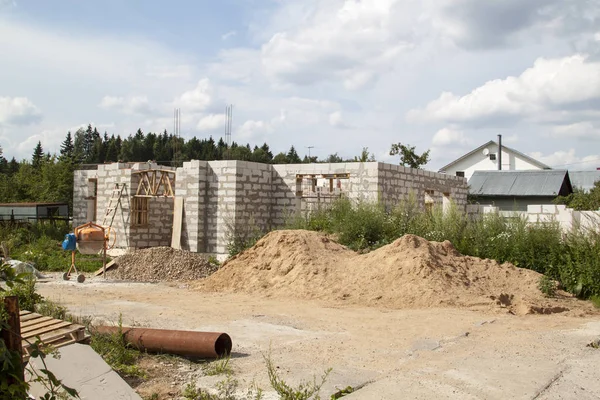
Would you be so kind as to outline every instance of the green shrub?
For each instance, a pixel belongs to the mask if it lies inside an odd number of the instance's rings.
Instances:
[[[555,295],[556,291],[556,282],[551,278],[545,275],[543,275],[540,279],[538,285],[539,290],[544,294],[549,297],[553,297]]]

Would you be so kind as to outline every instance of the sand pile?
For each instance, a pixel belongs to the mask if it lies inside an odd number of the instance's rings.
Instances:
[[[217,272],[197,285],[200,289],[211,291],[235,291],[273,296],[306,299],[337,300],[359,305],[374,305],[396,308],[416,308],[453,306],[480,309],[503,308],[515,314],[565,312],[575,300],[566,298],[554,299],[546,298],[537,287],[541,275],[533,271],[517,268],[511,264],[500,264],[496,261],[463,256],[448,241],[441,243],[428,241],[413,235],[407,235],[386,246],[367,254],[360,255],[332,241],[322,234],[308,231],[275,231],[265,236],[252,248],[230,260]]]
[[[195,280],[207,277],[219,268],[208,262],[206,258],[196,253],[181,250],[177,250],[169,247],[154,247],[131,252],[119,257],[115,260],[118,267],[115,274],[118,279],[138,281],[143,282],[176,281]]]

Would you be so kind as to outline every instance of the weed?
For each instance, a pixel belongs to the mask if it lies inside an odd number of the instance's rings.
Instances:
[[[209,255],[208,262],[211,264],[216,266],[220,266],[221,264],[217,258],[215,256],[211,255],[210,257]]]
[[[338,391],[331,395],[330,400],[336,400],[341,398],[345,396],[354,392],[356,390],[351,386],[347,386],[346,388],[339,390]]]
[[[159,394],[157,393],[153,393],[150,395],[145,397],[145,400],[158,400],[159,398]]]
[[[332,369],[327,369],[322,376],[319,382],[317,384],[317,378],[313,376],[313,381],[309,381],[301,382],[296,388],[289,385],[277,374],[276,367],[272,362],[270,350],[267,356],[263,355],[266,363],[269,380],[273,388],[278,394],[281,400],[307,400],[311,399],[316,400],[320,400],[320,396],[319,393],[321,389]]]
[[[543,275],[542,277],[541,275],[538,285],[538,287],[541,292],[548,297],[554,297],[556,293],[556,282],[551,278],[545,275]]]
[[[209,376],[221,375],[223,374],[232,375],[233,371],[230,365],[230,360],[231,356],[230,354],[223,357],[217,359],[205,365],[203,369],[205,374]]]
[[[198,400],[200,395],[201,389],[197,389],[195,382],[189,382],[185,387],[181,394],[181,396],[188,400]]]
[[[58,304],[52,301],[48,300],[44,300],[38,304],[35,309],[35,312],[39,313],[39,314],[57,319],[66,320],[67,318],[67,310],[65,307]]]
[[[194,382],[188,383],[182,392],[183,397],[188,400],[238,400],[235,394],[239,382],[230,375],[228,375],[224,380],[217,382],[216,386],[217,390],[217,394],[213,394],[201,388],[197,388]],[[262,396],[262,391],[259,397],[254,397],[254,400],[260,400]],[[250,392],[252,396],[252,392]]]
[[[118,328],[118,332],[111,334],[101,334],[91,329],[91,339],[90,346],[115,370],[124,376],[144,378],[145,374],[135,363],[140,358],[140,352],[132,348],[125,342],[122,330],[122,317],[119,315]]]
[[[34,311],[37,304],[43,301],[43,296],[35,292],[35,278],[28,274],[22,280],[16,283],[8,290],[4,291],[0,291],[0,301],[6,296],[18,296],[19,306],[21,310],[27,310]]]
[[[596,308],[600,308],[600,296],[596,295],[595,295],[590,298],[590,299],[592,303]]]

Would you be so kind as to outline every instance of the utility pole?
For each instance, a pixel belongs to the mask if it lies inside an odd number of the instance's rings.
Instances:
[[[306,146],[307,149],[308,147],[308,152],[309,152],[308,156],[309,158],[309,162],[312,162],[311,157],[311,149],[315,147],[313,146]]]

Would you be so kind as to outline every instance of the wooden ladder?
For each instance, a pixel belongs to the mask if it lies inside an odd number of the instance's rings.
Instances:
[[[117,209],[120,203],[124,188],[125,188],[125,184],[115,184],[115,187],[114,187],[106,208],[104,217],[101,225],[104,227],[112,227],[113,222],[116,215]],[[107,226],[107,221],[109,223]]]

